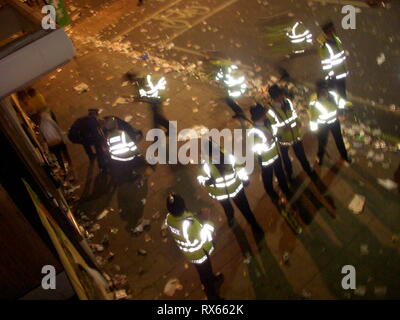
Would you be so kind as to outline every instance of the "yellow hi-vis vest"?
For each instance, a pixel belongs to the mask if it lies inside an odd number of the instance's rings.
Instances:
[[[310,101],[309,106],[310,128],[312,132],[318,130],[318,125],[330,124],[337,120],[337,115],[338,109],[344,109],[346,104],[346,100],[341,97],[340,95],[333,91],[329,91],[329,99],[319,100],[317,98],[317,94],[313,94]]]
[[[141,98],[155,99],[155,100],[164,98],[162,93],[166,88],[166,82],[167,84],[165,77],[163,77],[156,75],[152,75],[148,74],[145,78],[145,86],[139,89],[139,94]]]
[[[128,134],[124,131],[116,129],[111,132],[107,135],[107,142],[111,159],[119,161],[129,161],[134,159],[138,152],[138,149],[134,141],[132,141]]]
[[[221,68],[219,72],[218,72],[216,76],[216,80],[221,82],[225,86],[229,96],[235,98],[240,96],[246,92],[247,86],[245,82],[245,77],[242,72],[241,73],[237,66],[232,64],[228,67]]]
[[[211,163],[206,162],[202,164],[200,170],[199,174],[197,178],[198,182],[206,188],[209,195],[213,198],[220,201],[226,199],[233,198],[243,189],[243,185],[242,181],[248,180],[248,175],[244,168],[236,165],[233,155],[229,155],[230,160],[230,164],[226,164],[230,168],[229,172],[225,172],[223,176],[215,165]]]
[[[290,41],[293,47],[293,53],[298,54],[305,52],[305,51],[309,45],[313,43],[313,38],[312,34],[304,25],[301,21],[298,21],[291,27],[289,32],[286,33],[286,34]]]
[[[265,126],[255,126],[249,130],[247,134],[249,136],[254,136],[254,143],[252,149],[254,153],[260,156],[261,161],[261,165],[264,167],[268,166],[272,164],[277,160],[279,156],[276,142],[275,137],[272,139],[267,138],[267,133],[274,134]]]
[[[201,224],[194,214],[186,210],[181,217],[176,217],[169,213],[166,218],[166,223],[178,247],[192,263],[201,264],[207,259],[207,254],[210,255],[214,249],[212,241],[212,235],[214,228],[211,223],[207,222],[208,223]]]
[[[301,139],[299,127],[299,120],[298,116],[290,99],[285,98],[286,102],[290,105],[290,110],[285,112],[281,106],[275,106],[272,104],[270,104],[270,110],[269,108],[267,115],[272,125],[273,130],[276,132],[276,136],[278,140],[281,145],[290,145],[297,141]]]
[[[334,44],[328,41],[324,35],[323,35],[318,38],[320,45],[319,49],[319,53],[321,60],[322,69],[325,75],[325,79],[327,80],[331,78],[336,79],[341,79],[347,77],[348,74],[346,64],[346,57],[344,49],[342,44],[340,40],[337,36],[334,36]]]

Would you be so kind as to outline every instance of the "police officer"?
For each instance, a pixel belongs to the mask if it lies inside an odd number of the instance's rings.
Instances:
[[[195,266],[199,274],[201,283],[203,284],[206,294],[209,300],[217,300],[221,299],[217,291],[217,285],[221,283],[225,277],[220,273],[214,274],[211,263],[210,256],[214,250],[213,241],[214,226],[209,222],[201,223],[197,217],[191,212],[187,210],[184,200],[180,195],[172,193],[167,196],[167,207],[168,213],[166,219],[166,223],[178,247],[183,253]]]
[[[130,161],[134,159],[139,153],[137,145],[138,137],[142,136],[142,132],[133,128],[130,124],[119,118],[114,116],[108,116],[104,118],[104,133],[106,138],[110,156],[112,160],[119,161]]]
[[[250,107],[251,119],[253,122],[253,127],[248,131],[247,136],[254,136],[253,152],[258,156],[258,160],[262,168],[262,178],[265,190],[269,196],[270,196],[274,203],[278,203],[279,197],[273,186],[273,173],[277,177],[279,185],[288,200],[292,196],[286,180],[279,153],[278,144],[276,140],[276,130],[273,130],[270,122],[266,116],[267,110],[260,103]]]
[[[329,90],[327,82],[323,80],[319,80],[316,84],[316,92],[311,96],[311,100],[309,106],[310,127],[311,131],[317,132],[318,140],[319,143],[317,157],[317,163],[321,166],[324,156],[329,132],[331,132],[335,141],[337,148],[342,158],[350,164],[350,160],[348,156],[342,136],[340,122],[338,118],[340,113],[343,112],[347,102],[339,94],[332,90]]]
[[[204,159],[200,167],[199,174],[197,178],[200,184],[206,188],[211,197],[219,201],[224,209],[230,227],[234,226],[234,210],[230,200],[234,202],[253,229],[253,232],[258,236],[264,233],[254,216],[251,210],[244,190],[244,186],[243,182],[248,183],[249,178],[245,169],[237,164],[236,160],[232,154],[225,155],[221,149],[211,140],[202,139],[204,146]]]
[[[311,168],[306,156],[300,134],[300,127],[299,118],[290,99],[286,98],[283,90],[276,84],[269,88],[269,94],[272,100],[269,106],[268,115],[269,120],[271,121],[272,127],[276,132],[280,148],[282,159],[284,163],[286,173],[289,181],[293,181],[293,171],[291,162],[288,153],[291,146],[297,158],[300,162],[305,172],[313,179],[315,178],[316,174]]]
[[[317,40],[319,44],[319,49],[318,49],[321,60],[322,69],[325,76],[325,80],[329,81],[331,85],[343,98],[347,99],[346,88],[346,78],[348,74],[346,63],[346,55],[341,41],[336,33],[334,25],[331,21],[322,26],[323,33]]]
[[[292,46],[292,53],[295,54],[301,54],[305,52],[311,45],[313,41],[313,36],[309,29],[306,28],[304,24],[300,21],[296,21],[289,29],[289,30],[286,34]]]

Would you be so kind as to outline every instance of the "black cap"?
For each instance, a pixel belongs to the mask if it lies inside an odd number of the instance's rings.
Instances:
[[[268,91],[272,99],[274,99],[282,95],[284,95],[284,91],[276,84],[275,84],[271,86]]]
[[[329,22],[324,23],[321,27],[324,32],[326,32],[330,30],[335,28],[334,25],[332,21],[327,21]]]
[[[329,88],[328,83],[326,80],[321,79],[317,81],[316,82],[316,87],[317,91],[325,89],[328,89]]]
[[[91,114],[95,113],[93,114],[99,114],[99,109],[95,108],[91,109],[88,109],[88,113]]]
[[[250,107],[250,112],[252,121],[256,121],[266,114],[267,110],[261,104],[257,103],[257,104]]]
[[[170,193],[167,197],[167,209],[172,215],[177,216],[181,216],[184,212],[186,208],[185,205],[184,199],[179,195],[174,193]]]

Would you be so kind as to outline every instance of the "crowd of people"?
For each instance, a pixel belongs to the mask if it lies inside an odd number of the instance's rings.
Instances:
[[[246,134],[254,136],[253,151],[261,168],[261,176],[265,190],[275,205],[284,212],[294,192],[295,179],[289,154],[290,148],[310,179],[316,183],[320,181],[318,175],[308,161],[304,148],[300,128],[300,120],[293,102],[277,83],[268,88],[268,104],[256,103],[250,107],[250,125]],[[349,104],[346,93],[346,78],[348,74],[344,50],[332,23],[327,23],[322,27],[323,33],[317,40],[321,63],[325,78],[317,82],[315,92],[311,97],[308,108],[310,130],[316,132],[318,139],[317,165],[322,165],[329,131],[333,136],[342,160],[351,163],[346,150],[341,131],[340,122],[345,106]],[[99,170],[108,173],[113,163],[128,164],[140,155],[138,144],[143,135],[141,131],[134,128],[127,122],[115,116],[99,117],[99,109],[89,109],[88,114],[76,120],[70,128],[67,135],[70,142],[81,145],[91,162],[97,159]],[[226,215],[229,227],[234,228],[235,224],[233,202],[241,212],[252,229],[257,241],[265,235],[263,229],[257,221],[246,197],[245,188],[249,181],[249,177],[244,167],[238,164],[233,155],[227,154],[218,144],[211,140],[205,140],[204,150],[208,151],[203,155],[204,160],[199,166],[198,182],[204,187],[211,198],[219,201]],[[165,221],[178,247],[183,253],[196,267],[208,298],[213,299],[221,299],[217,289],[224,277],[220,274],[214,274],[209,257],[214,249],[213,240],[214,227],[211,222],[201,222],[196,215],[187,209],[184,200],[179,194],[172,193],[167,196],[167,206],[168,214]],[[73,166],[67,148],[65,135],[60,128],[55,116],[40,93],[32,87],[19,92],[18,97],[36,125],[48,152],[54,155],[66,180],[74,181]],[[229,63],[219,64],[216,80],[225,86],[228,105],[233,109],[242,110],[235,100],[247,90],[244,77],[240,75],[238,67]],[[130,75],[130,80],[142,84],[141,95],[151,106],[155,115],[154,121],[159,123],[168,130],[168,122],[159,112],[161,102],[156,88],[165,88],[165,78],[160,78],[157,83],[152,81],[150,77],[138,79]],[[302,23],[297,23],[288,35],[290,42],[302,49],[294,48],[293,52],[303,53],[312,39],[308,30],[304,30]],[[300,224],[292,217],[285,214],[285,218],[296,234],[301,232]],[[275,174],[280,191],[274,187],[273,180]]]

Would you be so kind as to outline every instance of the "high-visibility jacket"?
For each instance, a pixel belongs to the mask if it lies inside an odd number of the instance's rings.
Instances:
[[[211,223],[207,222],[208,223],[201,224],[194,214],[188,211],[185,211],[182,216],[177,217],[169,213],[166,218],[166,223],[177,245],[187,258],[189,260],[193,263],[200,264],[204,262],[207,258],[207,254],[210,255],[214,249],[212,241],[212,235],[214,228]]]
[[[270,129],[265,126],[255,126],[249,130],[247,134],[249,136],[254,136],[254,143],[252,149],[254,153],[260,156],[261,164],[264,167],[268,166],[274,163],[278,159],[279,155],[278,151],[277,146],[272,128]],[[267,138],[271,136],[274,138]]]
[[[107,134],[107,143],[109,150],[110,155],[112,159],[119,161],[128,161],[133,160],[138,153],[138,149],[135,143],[126,132],[121,130],[116,129]]]
[[[157,99],[161,99],[163,98],[162,93],[166,88],[166,81],[165,77],[160,76],[156,75],[152,75],[148,74],[145,78],[144,81],[144,85],[143,87],[139,89],[139,94],[141,98]]]
[[[245,82],[245,77],[236,65],[233,64],[229,66],[221,68],[219,72],[218,72],[216,76],[216,80],[221,82],[225,86],[229,96],[235,98],[240,96],[246,92],[247,86]]]
[[[289,105],[289,110],[285,111],[281,106],[275,103],[270,104],[270,108],[268,111],[267,116],[272,124],[272,128],[276,131],[276,136],[278,140],[281,145],[290,145],[297,141],[301,139],[300,132],[299,118],[290,99],[285,98],[285,102]]]
[[[293,48],[293,53],[298,54],[305,52],[305,51],[309,45],[313,43],[313,37],[311,32],[304,25],[301,21],[299,21],[294,24],[286,34]]]
[[[230,169],[222,175],[218,169],[214,164],[208,162],[204,162],[200,167],[199,174],[197,178],[198,182],[206,188],[209,195],[213,198],[220,201],[226,199],[233,198],[243,189],[243,185],[242,181],[248,180],[248,176],[246,171],[244,167],[237,165],[233,155],[229,155],[229,162],[224,166]]]
[[[325,75],[325,79],[341,79],[347,77],[348,74],[346,64],[346,57],[344,49],[342,43],[338,37],[336,36],[333,37],[333,41],[329,40],[323,35],[318,38],[318,42],[320,43],[319,50],[321,61],[323,71]]]
[[[337,114],[339,109],[344,109],[346,105],[346,100],[341,97],[340,95],[333,91],[329,91],[329,95],[327,99],[321,100],[317,99],[317,94],[313,94],[310,101],[309,105],[310,129],[314,131],[318,130],[318,126],[321,125],[333,123],[337,120]]]

